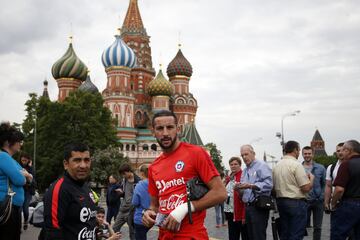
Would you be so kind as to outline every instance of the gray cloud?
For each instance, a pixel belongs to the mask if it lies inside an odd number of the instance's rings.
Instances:
[[[254,144],[259,158],[264,151],[280,157],[280,144],[274,133],[280,130],[281,115],[297,109],[302,110],[299,116],[285,119],[286,137],[298,140],[303,144],[308,144],[317,126],[327,143],[327,151],[331,152],[336,143],[347,138],[360,138],[356,120],[360,117],[359,103],[360,49],[357,44],[360,40],[360,4],[356,1],[290,1],[286,0],[274,1],[253,0],[249,1],[227,0],[222,1],[190,0],[178,1],[138,0],[143,21],[151,40],[153,63],[156,70],[160,61],[165,66],[176,55],[179,31],[183,52],[192,65],[195,72],[190,82],[190,90],[198,100],[197,126],[204,142],[212,141],[217,143],[225,158],[238,154],[240,145],[259,137],[263,139]],[[71,31],[70,22],[74,38],[74,47],[77,54],[91,70],[91,77],[100,90],[106,85],[106,77],[100,58],[102,51],[113,42],[116,28],[123,23],[129,1],[100,1],[80,0],[74,1],[14,0],[6,2],[6,8],[0,9],[0,30],[2,34],[0,41],[0,106],[3,110],[0,119],[21,122],[25,115],[23,106],[29,92],[42,92],[42,80],[49,78],[49,91],[52,99],[57,99],[57,86],[51,75],[51,65],[66,52],[68,44],[67,38]]]

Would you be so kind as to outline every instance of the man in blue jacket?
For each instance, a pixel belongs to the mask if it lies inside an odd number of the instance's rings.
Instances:
[[[122,188],[118,181],[117,177],[114,175],[110,175],[109,178],[109,184],[107,190],[106,198],[107,210],[106,221],[110,224],[112,219],[114,218],[114,221],[118,213],[121,201],[120,198],[122,193]]]
[[[310,222],[311,212],[313,215],[313,240],[321,240],[321,233],[322,223],[324,208],[324,195],[326,180],[325,181],[326,174],[326,170],[324,166],[315,162],[313,159],[313,150],[310,146],[305,146],[302,150],[302,155],[304,159],[303,165],[305,169],[306,173],[311,173],[314,177],[313,188],[309,193],[307,198],[308,204],[307,222],[307,226],[310,226]]]

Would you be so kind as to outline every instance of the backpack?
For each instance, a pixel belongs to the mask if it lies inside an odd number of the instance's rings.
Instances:
[[[43,202],[39,202],[34,209],[33,214],[32,214],[29,222],[35,227],[42,228],[44,224],[44,215],[43,217],[44,210],[44,204]]]
[[[332,163],[334,164],[331,164],[330,171],[330,175],[332,183],[334,180],[334,178],[333,173],[336,166],[336,163]]]

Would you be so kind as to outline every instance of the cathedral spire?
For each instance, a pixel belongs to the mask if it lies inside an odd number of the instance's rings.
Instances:
[[[143,35],[146,35],[146,31],[144,27],[140,13],[138,6],[138,1],[136,0],[130,0],[129,6],[123,23],[122,30],[122,34],[131,33],[129,34],[139,33]]]
[[[43,91],[42,97],[49,99],[48,88],[48,82],[46,78],[43,83],[44,88]]]

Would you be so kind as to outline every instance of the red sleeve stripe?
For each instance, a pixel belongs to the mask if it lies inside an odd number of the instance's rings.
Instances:
[[[64,178],[60,178],[55,185],[53,190],[52,201],[51,215],[52,223],[53,227],[58,229],[59,228],[58,215],[58,210],[59,194],[60,188],[64,180]]]

